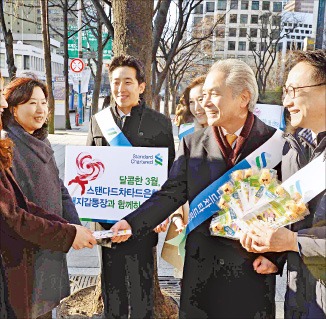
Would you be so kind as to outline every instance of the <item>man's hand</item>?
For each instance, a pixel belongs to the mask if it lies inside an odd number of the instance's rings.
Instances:
[[[112,242],[117,243],[119,243],[127,241],[131,236],[131,234],[130,234],[118,236],[117,237],[118,231],[123,230],[131,230],[131,226],[129,225],[127,221],[122,219],[111,227],[111,229],[113,232]]]
[[[96,240],[94,236],[92,235],[92,231],[91,231],[87,228],[82,226],[73,224],[74,227],[75,225],[76,230],[76,234],[72,247],[77,250],[87,247],[89,248],[93,248],[94,247],[92,246],[96,244]]]
[[[258,273],[261,274],[272,274],[277,272],[278,271],[278,267],[273,263],[269,260],[263,256],[258,256],[253,263],[254,270]]]
[[[167,227],[169,223],[169,218],[168,218],[160,224],[154,228],[154,232],[158,233],[163,232],[165,232],[167,229]]]
[[[242,245],[247,251],[256,253],[273,252],[294,251],[298,251],[297,238],[297,233],[291,231],[284,227],[274,229],[264,223],[258,222],[254,222],[250,227],[249,231],[241,237],[240,241]]]

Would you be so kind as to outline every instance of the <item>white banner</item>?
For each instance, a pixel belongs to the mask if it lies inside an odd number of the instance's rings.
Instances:
[[[260,104],[256,104],[253,113],[255,115],[262,121],[266,124],[275,128],[283,130],[285,129],[284,111],[284,107],[280,105]]]
[[[167,178],[168,164],[168,148],[128,147],[108,147],[66,146],[65,173],[65,184],[76,206],[80,219],[85,220],[108,222],[114,222],[119,220],[136,209],[164,184]]]
[[[81,81],[81,91],[80,93],[84,93],[88,92],[88,88],[91,72],[90,68],[87,68],[82,71],[83,72],[78,73],[72,72],[73,71],[69,70],[69,78],[73,84],[73,88],[75,92],[79,93],[79,85],[79,81]]]

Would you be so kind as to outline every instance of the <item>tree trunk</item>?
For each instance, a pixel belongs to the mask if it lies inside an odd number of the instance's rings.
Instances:
[[[69,97],[70,93],[69,80],[69,66],[68,45],[68,0],[64,0],[63,9],[63,13],[64,31],[63,29],[64,34],[63,38],[64,54],[64,66],[65,88],[65,125],[66,129],[70,130],[71,128],[69,109]]]
[[[171,114],[175,114],[176,106],[176,98],[177,92],[175,88],[174,88],[171,90],[172,100]]]
[[[6,53],[6,58],[7,56],[6,62],[8,67],[9,77],[10,81],[16,77],[16,73],[17,69],[14,62],[13,43],[13,38],[11,30],[7,30],[6,23],[5,25],[4,13],[3,4],[4,2],[0,0],[0,13],[1,27],[3,31]]]
[[[103,25],[100,19],[99,19],[97,23],[98,43],[98,56],[96,66],[96,72],[94,80],[94,88],[92,100],[92,113],[93,115],[97,113],[98,111],[98,107],[100,90],[102,74],[103,64],[103,48],[102,29]]]
[[[53,94],[52,83],[52,73],[51,62],[50,39],[49,35],[48,12],[48,0],[40,0],[41,7],[42,21],[42,36],[43,40],[44,60],[46,76],[46,81],[48,89],[49,94],[48,98],[49,112],[49,133],[52,134],[54,133],[54,118],[55,102]]]
[[[164,116],[165,114],[168,118],[169,116],[169,104],[170,96],[169,85],[170,75],[170,71],[168,71],[165,81],[165,90],[164,107]]]
[[[114,33],[115,35],[113,45],[114,55],[117,56],[121,54],[128,54],[138,58],[145,64],[145,75],[147,86],[144,97],[148,105],[151,105],[152,101],[151,94],[151,83],[152,31],[153,1],[148,0],[144,1],[134,0],[112,0],[112,6],[114,18]],[[154,301],[155,313],[162,314],[166,305],[165,301],[159,286],[157,267],[154,271],[155,282],[154,280]],[[155,261],[157,260],[156,253],[156,248],[153,252]],[[169,318],[169,316],[164,316],[161,318]]]
[[[159,112],[160,112],[160,110],[161,96],[159,95],[154,95],[153,98],[154,109]]]
[[[134,56],[140,59],[144,63],[145,67],[146,90],[145,91],[144,96],[146,103],[150,106],[152,102],[151,87],[151,62],[152,54],[151,50],[152,46],[152,25],[153,1],[148,0],[144,1],[134,0],[112,0],[112,5],[114,20],[114,33],[115,35],[113,45],[114,56],[117,56],[121,54],[126,54]]]

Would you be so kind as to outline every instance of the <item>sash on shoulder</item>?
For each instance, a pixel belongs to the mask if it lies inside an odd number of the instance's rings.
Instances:
[[[221,186],[230,180],[230,174],[234,171],[242,169],[247,169],[252,167],[263,168],[273,168],[281,162],[283,146],[285,141],[282,136],[283,132],[277,129],[273,136],[267,141],[243,160],[229,170],[223,175],[202,191],[194,198],[190,204],[189,221],[185,232],[178,235],[170,244],[179,246],[179,252],[181,256],[184,256],[184,248],[186,237],[190,232],[216,213],[219,209],[217,205],[221,196],[218,191]]]
[[[114,146],[132,146],[131,144],[121,130],[117,125],[114,120],[112,113],[111,108],[107,108],[95,114],[95,116],[96,120],[101,130],[103,135],[109,144],[109,145]]]
[[[323,153],[313,160],[290,177],[282,183],[282,187],[288,191],[291,194],[298,192],[302,195],[302,199],[304,203],[308,203],[312,199],[320,193],[325,190],[326,186],[326,181],[325,177],[326,175],[325,150]]]
[[[187,135],[194,133],[195,129],[195,123],[184,123],[179,126],[179,135],[178,133],[179,140],[180,140]]]

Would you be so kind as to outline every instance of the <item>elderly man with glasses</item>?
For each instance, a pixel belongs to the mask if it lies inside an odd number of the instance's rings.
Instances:
[[[287,251],[288,273],[288,284],[285,301],[285,318],[326,318],[326,291],[325,287],[326,281],[326,212],[325,187],[324,190],[309,202],[310,214],[305,219],[294,224],[289,228],[270,229],[257,225],[252,227],[251,231],[242,237],[241,243],[248,251],[258,253],[274,251],[278,252]],[[284,94],[284,106],[289,110],[291,126],[297,129],[292,133],[285,134],[286,142],[283,150],[282,169],[282,177],[284,181],[317,157],[322,156],[325,164],[326,132],[326,56],[325,49],[305,52],[296,52],[294,56],[294,65],[289,74],[283,90]],[[316,171],[316,176],[311,176],[312,180],[317,179],[320,172]],[[325,181],[325,175],[320,177]]]

